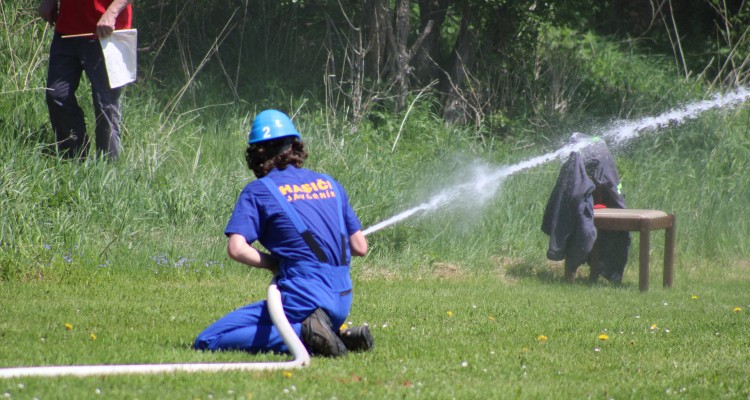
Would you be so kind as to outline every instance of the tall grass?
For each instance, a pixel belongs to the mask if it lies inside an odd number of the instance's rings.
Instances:
[[[746,108],[713,111],[694,121],[643,136],[613,150],[629,207],[660,209],[677,214],[676,281],[672,291],[655,290],[636,297],[638,241],[633,246],[623,285],[561,285],[561,265],[544,259],[548,238],[539,230],[544,207],[561,165],[554,161],[509,177],[483,201],[471,198],[408,219],[368,236],[372,252],[352,265],[358,289],[352,321],[370,322],[376,332],[376,351],[344,360],[315,360],[315,367],[288,376],[273,374],[185,375],[49,381],[34,379],[0,383],[0,390],[17,397],[97,397],[99,392],[112,397],[307,397],[507,398],[659,397],[667,393],[682,397],[730,398],[749,394],[744,374],[745,315],[732,308],[746,305],[747,261],[750,257],[749,179],[750,141]],[[261,297],[269,277],[258,271],[249,272],[226,257],[223,229],[238,194],[252,176],[244,164],[245,136],[254,113],[270,105],[292,112],[311,153],[306,165],[330,174],[342,182],[365,228],[424,202],[443,189],[473,181],[479,169],[491,172],[559,148],[570,133],[565,127],[556,132],[530,124],[523,127],[524,135],[500,137],[488,128],[448,127],[433,112],[432,98],[418,99],[408,113],[370,115],[356,126],[327,112],[319,100],[304,93],[277,92],[273,102],[238,92],[239,102],[219,88],[210,68],[176,88],[144,79],[124,90],[124,157],[115,163],[95,158],[76,163],[56,157],[44,102],[45,56],[51,33],[33,17],[31,2],[0,2],[2,16],[0,68],[8,74],[0,82],[0,299],[4,313],[0,337],[9,342],[0,358],[0,365],[247,360],[247,354],[188,351],[193,335],[224,312]],[[607,104],[634,117],[673,107],[695,88],[675,88],[676,97],[645,85],[637,87],[639,99],[653,99],[650,104]],[[576,131],[595,132],[602,126],[577,122]],[[663,250],[657,233],[652,243],[655,261]],[[196,95],[187,101],[175,101],[186,86]],[[83,83],[80,103],[87,105],[88,94]],[[612,340],[597,339],[605,328]],[[659,277],[658,261],[651,274]],[[692,293],[704,300],[690,302]],[[280,358],[269,354],[257,360]]]

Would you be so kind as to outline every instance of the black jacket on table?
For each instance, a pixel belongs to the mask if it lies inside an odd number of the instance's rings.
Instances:
[[[565,260],[565,266],[567,270],[574,271],[585,262],[595,242],[597,233],[593,222],[593,193],[595,186],[586,173],[583,159],[579,153],[573,151],[561,168],[555,185],[546,205],[541,230],[550,236],[547,258],[554,261]]]
[[[585,262],[591,263],[590,253],[595,245],[598,252],[598,265],[593,266],[602,276],[611,281],[620,282],[627,262],[630,239],[630,232],[603,231],[597,232],[593,220],[593,204],[600,204],[610,208],[626,208],[624,198],[620,191],[620,182],[613,158],[604,141],[595,137],[591,143],[577,152],[573,152],[562,166],[555,186],[546,205],[542,226],[542,230],[550,236],[550,241],[547,258],[558,261],[564,259],[566,270],[574,271]],[[577,140],[588,137],[577,133],[572,139]]]

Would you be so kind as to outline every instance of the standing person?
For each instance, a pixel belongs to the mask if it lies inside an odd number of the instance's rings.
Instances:
[[[337,181],[328,176],[302,167],[307,155],[301,136],[287,115],[277,110],[265,110],[257,115],[250,130],[246,157],[247,165],[258,179],[249,183],[241,193],[226,227],[229,257],[243,264],[271,271],[275,277],[287,319],[312,354],[333,357],[345,355],[349,351],[370,350],[373,345],[373,339],[367,325],[339,331],[350,310],[352,302],[352,286],[350,274],[350,256],[365,256],[368,246],[359,221],[348,200],[347,194]],[[252,352],[288,352],[287,348],[271,320],[265,301],[259,301],[235,310],[206,328],[195,340],[194,347],[201,350],[242,350]],[[268,252],[261,252],[250,244],[258,241]]]
[[[132,28],[132,0],[58,0],[40,0],[39,13],[42,19],[55,26],[55,33],[50,47],[46,97],[51,124],[55,134],[58,151],[66,158],[82,158],[86,156],[89,147],[84,114],[76,99],[76,93],[83,71],[90,82],[95,115],[95,136],[97,152],[114,160],[120,156],[120,122],[121,118],[120,101],[121,88],[111,88],[99,39],[111,35],[114,30]]]

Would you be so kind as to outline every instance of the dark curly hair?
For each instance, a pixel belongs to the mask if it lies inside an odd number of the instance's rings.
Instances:
[[[283,169],[290,165],[301,168],[308,155],[304,148],[304,143],[295,137],[285,137],[249,145],[246,150],[246,160],[248,167],[255,174],[256,178],[261,178],[265,176],[274,168]]]

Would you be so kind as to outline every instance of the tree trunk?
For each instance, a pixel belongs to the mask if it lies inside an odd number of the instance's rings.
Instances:
[[[414,75],[417,81],[421,85],[426,85],[433,81],[440,79],[441,71],[441,63],[444,58],[441,52],[442,44],[441,29],[446,17],[451,0],[419,0],[420,20],[420,32],[429,32],[424,38],[423,42],[420,47],[413,56],[412,66],[414,71]],[[427,29],[429,25],[432,29]]]
[[[399,112],[405,107],[407,98],[415,71],[414,66],[416,62],[420,73],[417,82],[428,84],[438,78],[440,69],[438,64],[441,43],[440,28],[446,17],[449,0],[418,0],[420,5],[420,34],[409,46],[411,23],[410,18],[411,0],[396,0],[393,9],[389,8],[390,0],[364,0],[365,21],[367,36],[365,65],[366,75],[378,83],[385,79],[391,85],[394,98],[394,111]]]
[[[447,124],[462,123],[467,122],[467,112],[469,105],[463,93],[462,88],[469,75],[467,69],[473,58],[475,48],[474,43],[475,32],[470,28],[473,21],[474,11],[470,1],[466,1],[463,8],[462,17],[459,33],[453,50],[451,54],[451,66],[443,77],[441,85],[445,94],[443,117]]]
[[[387,33],[390,22],[388,21],[389,9],[389,0],[364,0],[364,7],[365,31],[366,32],[365,47],[366,51],[365,60],[365,74],[377,84],[381,82],[383,72],[386,70],[389,62],[387,58]]]
[[[395,64],[394,79],[396,94],[395,112],[401,111],[404,107],[409,87],[408,82],[410,57],[407,45],[410,26],[409,16],[410,4],[410,0],[397,0],[395,11],[395,30],[394,34],[395,54]]]

